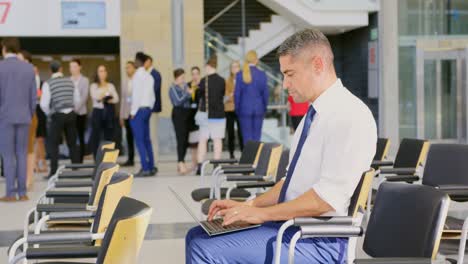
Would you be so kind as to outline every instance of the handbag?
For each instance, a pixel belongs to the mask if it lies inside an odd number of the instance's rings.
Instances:
[[[195,123],[199,126],[206,126],[208,123],[208,74],[205,78],[205,112],[201,111],[200,106],[201,108],[201,104],[199,104],[199,107],[195,115]]]

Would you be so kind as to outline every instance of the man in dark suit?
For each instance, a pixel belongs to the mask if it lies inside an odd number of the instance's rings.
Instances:
[[[29,128],[32,117],[36,108],[36,85],[34,69],[32,65],[19,60],[16,55],[20,49],[19,41],[15,38],[4,38],[1,43],[4,60],[0,62],[0,129],[1,133],[0,140],[0,154],[3,158],[6,181],[6,195],[0,199],[1,202],[12,202],[17,200],[17,194],[20,201],[24,201],[29,199],[26,194],[26,162]]]

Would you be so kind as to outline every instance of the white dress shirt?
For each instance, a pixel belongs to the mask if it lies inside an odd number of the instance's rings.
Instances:
[[[131,108],[131,112],[130,112],[132,116],[136,115],[139,108],[146,107],[152,108],[154,104],[155,100],[155,96],[153,88],[154,84],[154,80],[152,76],[146,71],[145,71],[144,67],[139,67],[135,73],[132,79],[132,89]]]
[[[50,110],[50,105],[51,97],[50,88],[48,82],[44,82],[42,88],[42,95],[40,101],[40,106],[43,112],[47,115],[49,114]],[[51,79],[56,78],[63,77],[63,75],[60,71],[56,73],[52,74]],[[59,112],[61,113],[67,114],[73,111],[73,108],[67,108],[62,110]],[[77,98],[74,92],[74,100],[75,102]]]
[[[334,208],[334,212],[329,212],[325,215],[346,216],[351,197],[360,180],[362,174],[369,169],[376,150],[377,134],[376,124],[372,114],[368,107],[359,99],[346,89],[338,78],[335,83],[319,96],[312,104],[316,112],[310,127],[309,133],[303,147],[286,193],[286,201],[292,200],[312,189],[317,193],[320,198]],[[293,137],[290,154],[290,163],[296,149],[305,120],[302,120]]]

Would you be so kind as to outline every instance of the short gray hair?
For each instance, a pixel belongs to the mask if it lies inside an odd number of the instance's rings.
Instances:
[[[331,57],[331,61],[333,61],[333,54],[330,43],[328,39],[319,29],[305,29],[297,32],[288,38],[282,43],[278,49],[277,53],[278,57],[289,55],[293,56],[293,57],[297,55],[306,48],[316,46],[321,46],[325,48],[329,51]]]

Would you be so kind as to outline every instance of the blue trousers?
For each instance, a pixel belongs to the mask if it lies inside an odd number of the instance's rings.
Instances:
[[[140,108],[137,112],[133,119],[129,120],[132,128],[135,141],[139,154],[143,171],[151,171],[154,167],[154,159],[151,141],[150,136],[150,130],[149,123],[151,115],[151,108]]]
[[[252,263],[259,263],[272,264],[274,257],[274,251],[276,244],[276,238],[280,223],[265,223],[261,227],[249,230],[211,237],[199,226],[191,229],[186,236],[186,264],[205,263],[227,263],[231,264],[236,263],[243,264]],[[348,240],[347,238],[309,238],[299,240],[296,246],[295,257],[295,263],[345,263]],[[283,237],[283,242],[281,256],[281,263],[287,263],[289,243],[291,238],[298,229],[290,226],[286,231]]]
[[[6,196],[11,197],[17,195],[22,196],[26,195],[26,169],[27,149],[30,124],[5,124],[0,121],[0,154],[3,159],[4,174],[6,179]]]
[[[243,138],[243,142],[244,144],[249,141],[260,141],[263,123],[264,116],[262,115],[240,115],[238,117]]]

